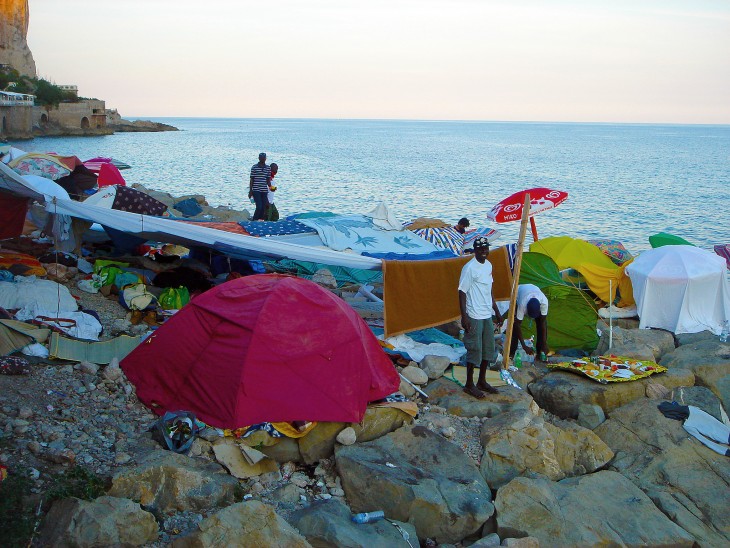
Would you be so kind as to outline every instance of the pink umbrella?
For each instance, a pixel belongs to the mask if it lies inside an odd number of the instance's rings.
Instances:
[[[532,233],[534,241],[538,240],[536,227],[534,219],[534,215],[553,208],[560,204],[568,198],[567,192],[541,187],[521,191],[514,194],[496,204],[488,214],[488,218],[499,223],[504,223],[514,221],[518,221],[522,219],[522,210],[526,194],[530,195],[530,221]]]

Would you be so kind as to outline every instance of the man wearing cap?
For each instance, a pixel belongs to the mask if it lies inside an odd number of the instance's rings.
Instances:
[[[510,350],[510,358],[514,357],[519,342],[522,346],[529,356],[536,350],[538,356],[543,352],[546,356],[548,352],[547,339],[547,324],[546,319],[548,311],[548,301],[546,297],[538,287],[532,284],[519,284],[518,289]],[[527,345],[524,340],[521,328],[522,321],[526,315],[533,318],[536,324],[537,344],[535,350]]]
[[[496,389],[486,382],[485,376],[490,363],[494,361],[495,352],[493,312],[499,325],[503,320],[492,297],[492,265],[487,259],[489,252],[489,241],[483,237],[478,237],[474,243],[474,256],[462,269],[458,287],[462,326],[465,332],[464,341],[467,351],[467,376],[464,391],[479,399],[486,397],[484,392],[497,393]],[[479,365],[479,375],[476,386],[473,381],[474,368]]]
[[[252,166],[250,174],[249,198],[253,198],[256,208],[252,220],[263,220],[264,218],[268,201],[268,194],[271,178],[271,169],[266,163],[266,153],[259,153],[258,162]]]

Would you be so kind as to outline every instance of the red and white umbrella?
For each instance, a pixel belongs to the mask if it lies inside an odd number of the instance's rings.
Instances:
[[[495,205],[487,215],[489,219],[499,223],[518,221],[522,219],[522,211],[526,195],[529,194],[530,198],[530,220],[533,239],[537,241],[537,232],[534,220],[534,215],[553,208],[557,206],[566,200],[568,196],[567,192],[542,187],[538,187],[517,192],[506,198]]]

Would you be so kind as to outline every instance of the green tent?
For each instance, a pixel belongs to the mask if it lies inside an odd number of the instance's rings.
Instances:
[[[693,246],[695,245],[681,237],[674,235],[668,233],[660,232],[649,237],[649,241],[652,248],[657,248],[668,245],[688,245]]]
[[[534,284],[542,290],[549,302],[549,308],[547,320],[548,330],[548,345],[551,349],[558,350],[573,348],[589,352],[595,349],[598,343],[596,328],[597,319],[596,306],[587,293],[563,281],[556,263],[549,257],[540,253],[527,252],[522,255],[522,264],[519,282]],[[535,322],[526,316],[522,323],[524,336],[529,337],[535,334]]]

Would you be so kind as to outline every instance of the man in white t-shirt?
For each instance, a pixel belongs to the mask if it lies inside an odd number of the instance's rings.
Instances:
[[[502,318],[492,297],[492,265],[487,259],[489,252],[489,241],[483,237],[478,237],[474,242],[474,258],[467,262],[462,269],[458,287],[462,326],[465,332],[464,341],[467,351],[467,376],[464,391],[480,400],[485,397],[484,392],[494,394],[498,391],[487,382],[485,376],[490,363],[494,361],[495,356],[494,329],[492,315],[496,316],[498,324],[502,323]],[[473,371],[479,365],[479,375],[476,386],[473,381]]]
[[[523,349],[530,355],[537,351],[538,358],[543,352],[546,356],[548,352],[547,337],[547,326],[548,300],[542,291],[536,286],[532,284],[519,284],[518,289],[510,350],[510,358],[513,358],[517,350],[518,343],[522,345]],[[536,322],[537,345],[535,349],[528,346],[524,340],[521,327],[525,314]]]

